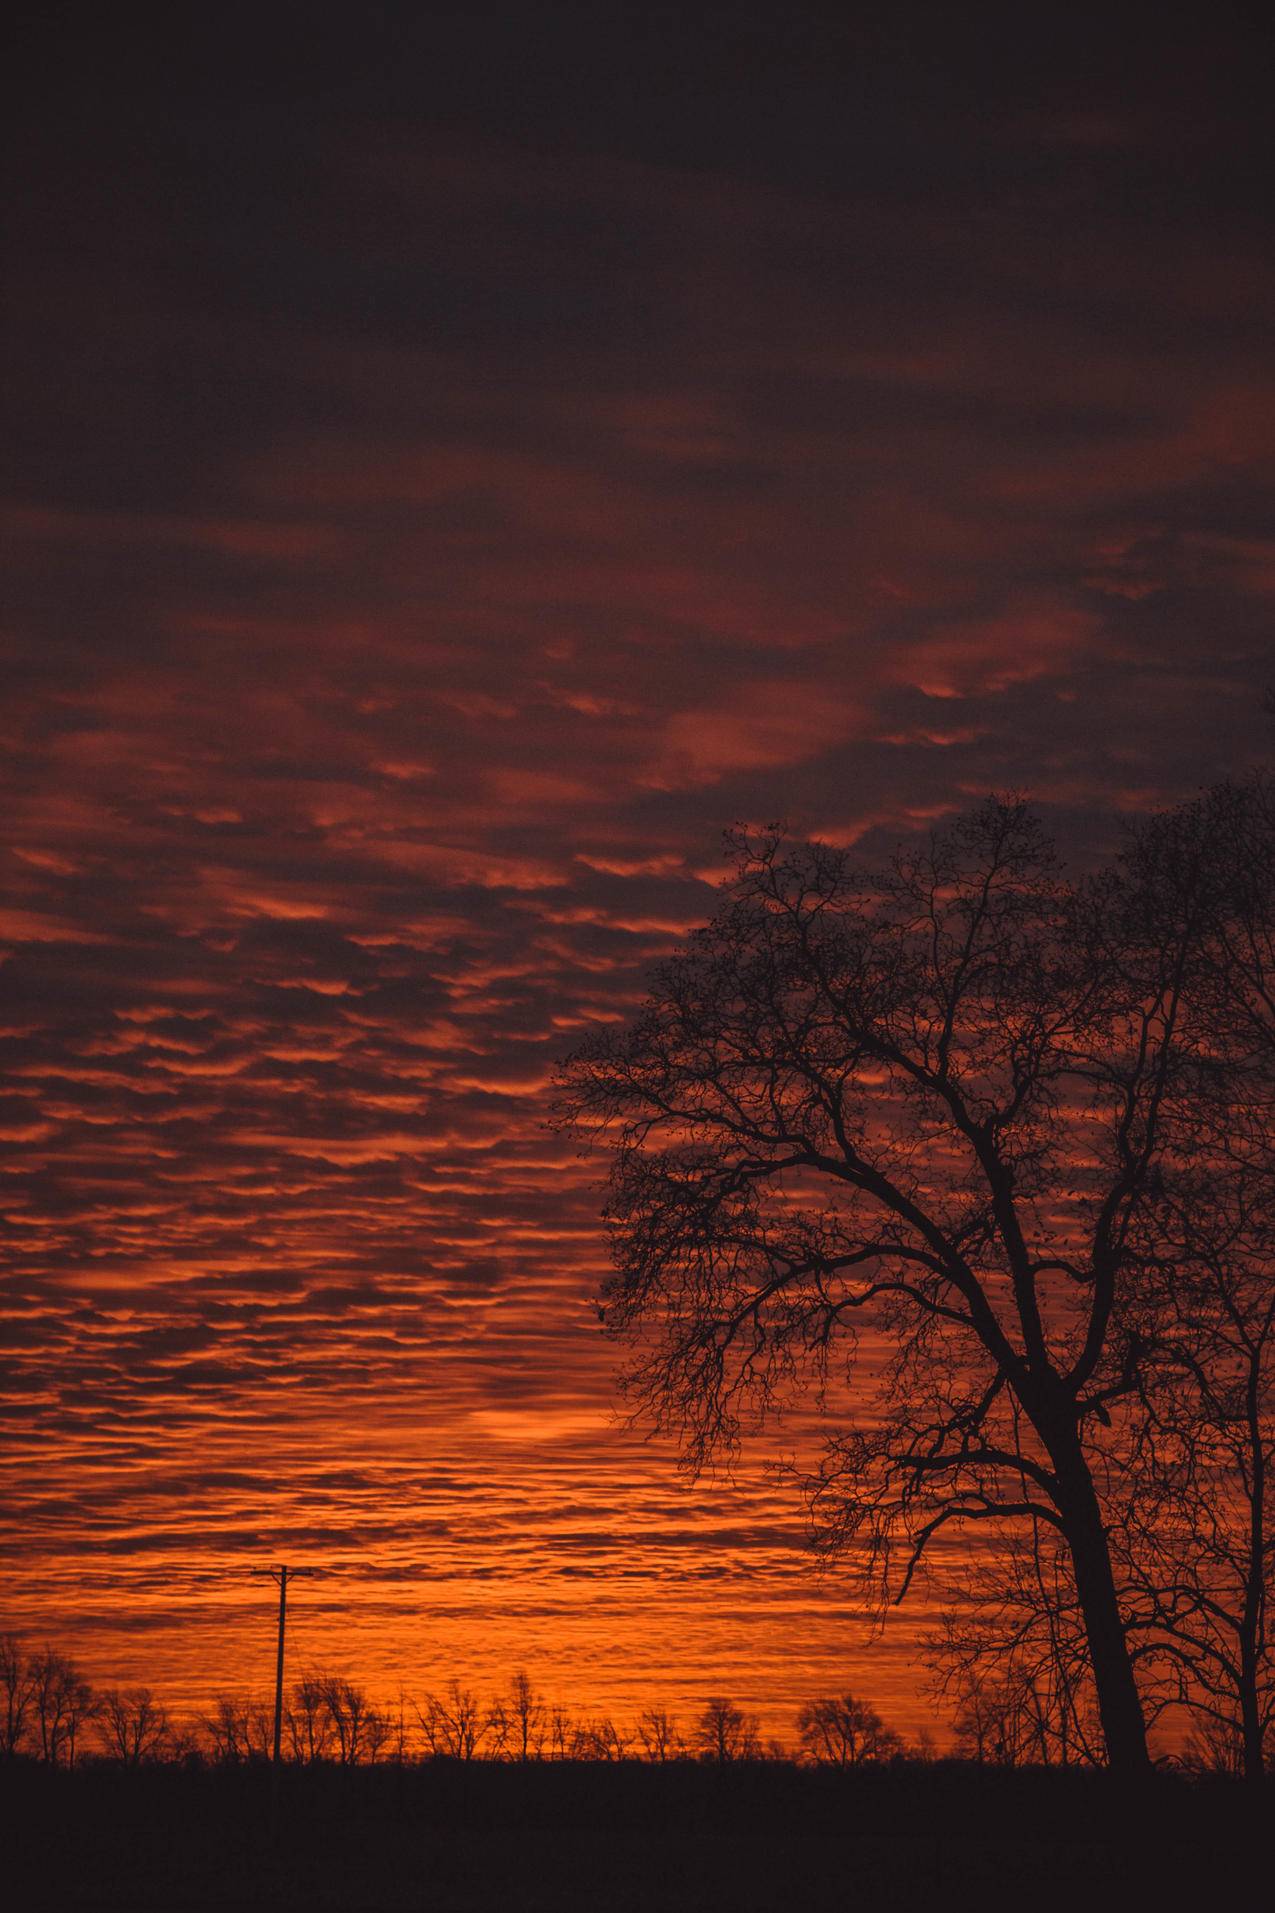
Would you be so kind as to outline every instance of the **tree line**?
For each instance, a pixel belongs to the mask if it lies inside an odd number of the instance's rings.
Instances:
[[[601,1296],[605,1326],[637,1351],[624,1377],[635,1417],[678,1438],[692,1474],[795,1407],[819,1413],[825,1435],[818,1459],[797,1471],[817,1550],[855,1572],[881,1617],[925,1577],[949,1614],[928,1643],[938,1685],[975,1714],[998,1689],[1013,1734],[1051,1757],[1146,1769],[1151,1728],[1173,1716],[1256,1780],[1274,1751],[1275,1663],[1270,1622],[1275,1551],[1275,783],[1259,774],[1135,823],[1106,867],[1070,875],[1028,804],[995,798],[877,863],[775,830],[731,837],[734,867],[713,920],[657,969],[646,1004],[628,1026],[599,1029],[566,1061],[556,1090],[559,1120],[585,1147],[608,1151],[612,1273]],[[970,1727],[980,1746],[1006,1737],[988,1721]]]
[[[762,1733],[758,1718],[724,1696],[711,1696],[685,1724],[660,1705],[647,1707],[630,1720],[573,1714],[541,1693],[525,1670],[517,1670],[503,1689],[486,1697],[455,1679],[436,1692],[376,1701],[363,1685],[347,1676],[311,1669],[284,1690],[282,1757],[291,1764],[352,1766],[429,1761],[704,1762],[723,1765],[766,1760],[848,1768],[938,1759],[936,1736],[925,1726],[911,1739],[889,1725],[870,1702],[848,1691],[814,1698],[799,1707],[790,1744]],[[223,1694],[192,1718],[177,1718],[147,1685],[95,1687],[72,1658],[47,1644],[30,1651],[12,1634],[0,1636],[0,1677],[5,1701],[0,1755],[69,1769],[88,1757],[126,1767],[171,1763],[234,1767],[267,1764],[273,1753],[273,1704],[241,1693]],[[1096,1758],[1092,1741],[1061,1742],[1043,1718],[1038,1693],[1011,1673],[962,1682],[951,1724],[950,1758],[986,1765],[1092,1764]],[[1205,1730],[1188,1741],[1179,1763],[1199,1771],[1239,1772],[1235,1743]]]
[[[376,1702],[359,1682],[324,1670],[303,1672],[284,1692],[282,1753],[291,1763],[354,1766],[390,1759],[616,1761],[701,1759],[720,1763],[793,1757],[783,1743],[761,1735],[758,1719],[724,1696],[710,1697],[686,1728],[664,1708],[651,1706],[624,1723],[607,1714],[582,1718],[547,1700],[520,1669],[503,1690],[485,1697],[457,1680],[415,1699],[401,1691],[392,1703]],[[3,1756],[26,1756],[54,1766],[71,1766],[87,1752],[129,1766],[179,1759],[235,1766],[270,1760],[273,1750],[274,1706],[244,1694],[223,1694],[190,1721],[177,1721],[147,1686],[95,1688],[71,1658],[48,1645],[27,1653],[15,1635],[0,1636],[0,1674],[5,1696]],[[933,1742],[926,1733],[910,1748],[870,1704],[848,1693],[811,1701],[797,1715],[796,1755],[813,1761],[847,1765],[932,1754]]]

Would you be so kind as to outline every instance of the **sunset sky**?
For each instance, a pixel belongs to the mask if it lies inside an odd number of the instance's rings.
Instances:
[[[96,1679],[146,1679],[183,1706],[272,1678],[271,1588],[249,1571],[281,1558],[322,1570],[295,1593],[295,1664],[337,1664],[385,1695],[527,1669],[550,1694],[587,1712],[733,1693],[783,1730],[800,1698],[851,1682],[907,1726],[922,1719],[910,1611],[873,1644],[849,1583],[813,1572],[794,1495],[765,1472],[784,1435],[747,1450],[735,1480],[687,1486],[671,1450],[616,1426],[615,1351],[597,1331],[599,1173],[545,1129],[551,1068],[590,1025],[630,1013],[651,964],[712,910],[724,827],[773,819],[871,852],[994,789],[1031,792],[1077,859],[1101,854],[1127,820],[1267,753],[1275,561],[1275,257],[1270,246],[1268,74],[1230,8],[1100,27],[1096,11],[771,6],[673,7],[210,8],[206,24],[163,39],[115,9],[34,8],[19,32],[7,168],[0,987],[5,1623],[72,1649]]]

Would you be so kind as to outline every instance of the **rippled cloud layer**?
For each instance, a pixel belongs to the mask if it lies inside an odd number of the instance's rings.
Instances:
[[[641,43],[630,72],[670,116],[535,113],[535,80],[503,119],[478,92],[412,111],[357,72],[253,100],[215,77],[192,94],[93,103],[59,70],[22,140],[8,445],[0,1013],[8,1545],[12,1620],[75,1645],[101,1677],[146,1673],[190,1699],[268,1673],[269,1609],[248,1568],[282,1556],[323,1570],[298,1599],[299,1654],[349,1660],[382,1689],[529,1664],[564,1698],[621,1707],[728,1686],[773,1713],[847,1673],[910,1708],[909,1623],[872,1649],[844,1584],[812,1577],[798,1510],[750,1452],[735,1483],[685,1490],[668,1451],[620,1431],[591,1301],[603,1266],[595,1176],[544,1128],[550,1069],[585,1028],[630,1013],[651,964],[712,908],[724,826],[769,818],[869,849],[998,787],[1033,791],[1080,855],[1112,840],[1121,817],[1171,799],[1263,753],[1274,575],[1272,269],[1250,178],[1260,119],[1229,110],[1238,75],[1186,50],[1132,91],[1073,67],[1032,69],[1029,94],[959,64],[915,100],[890,50],[832,48],[874,116],[842,118],[812,40],[777,47],[775,123],[735,124],[766,92],[745,61],[693,100]]]

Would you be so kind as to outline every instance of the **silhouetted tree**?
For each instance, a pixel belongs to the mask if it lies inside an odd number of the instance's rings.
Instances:
[[[325,1677],[318,1673],[310,1672],[302,1675],[292,1686],[285,1718],[292,1760],[305,1764],[312,1764],[327,1757],[331,1749],[333,1738],[333,1725],[324,1693]]]
[[[627,1757],[632,1737],[609,1716],[604,1715],[585,1722],[577,1723],[572,1737],[570,1757],[581,1760],[604,1761],[620,1761]]]
[[[523,1761],[539,1756],[543,1749],[546,1724],[546,1709],[525,1671],[519,1669],[512,1678],[507,1706],[509,1747],[514,1757]]]
[[[273,1754],[273,1710],[266,1702],[252,1701],[246,1705],[245,1714],[249,1753],[252,1760],[269,1761]]]
[[[406,1719],[407,1697],[401,1681],[398,1688],[397,1705],[390,1726],[393,1749],[392,1759],[400,1768],[407,1762],[409,1750]]]
[[[957,1757],[985,1765],[1006,1766],[1019,1764],[1030,1757],[1022,1710],[1022,1691],[1017,1684],[989,1675],[983,1679],[970,1678],[961,1682],[962,1690],[954,1721],[954,1751]]]
[[[957,1576],[963,1601],[940,1617],[938,1628],[924,1640],[924,1653],[936,1669],[936,1688],[983,1734],[983,1724],[1013,1718],[1003,1731],[999,1764],[1010,1758],[1065,1765],[1100,1760],[1102,1744],[1085,1633],[1067,1550],[1055,1529],[1004,1535],[993,1559],[978,1557]],[[1150,1697],[1156,1713],[1167,1695]],[[990,1758],[984,1750],[968,1757]]]
[[[663,1708],[648,1708],[640,1714],[637,1724],[637,1736],[648,1760],[661,1763],[678,1758],[684,1751],[684,1744],[674,1719]]]
[[[554,1704],[549,1714],[547,1743],[550,1757],[559,1760],[567,1758],[570,1744],[571,1724],[569,1716],[561,1706]]]
[[[1222,1733],[1238,1730],[1247,1774],[1260,1779],[1275,1714],[1275,1644],[1270,1623],[1275,1574],[1275,786],[1258,776],[1241,785],[1225,785],[1141,827],[1131,863],[1148,917],[1204,882],[1205,932],[1185,983],[1196,1037],[1195,1065],[1182,1082],[1156,1200],[1140,1218],[1135,1238],[1148,1270],[1140,1330],[1155,1358],[1141,1370],[1150,1431],[1136,1457],[1139,1493],[1122,1533],[1128,1577],[1141,1598],[1136,1624],[1144,1657],[1181,1675],[1180,1695]]]
[[[803,1705],[798,1715],[799,1744],[807,1757],[818,1762],[844,1766],[883,1761],[902,1753],[902,1742],[898,1734],[886,1726],[878,1712],[868,1703],[848,1693],[816,1699]]]
[[[0,1681],[3,1685],[4,1711],[0,1724],[3,1735],[0,1752],[6,1758],[11,1758],[27,1745],[33,1696],[33,1682],[30,1663],[20,1639],[11,1633],[0,1636]]]
[[[340,1765],[356,1765],[365,1760],[374,1760],[389,1736],[389,1726],[362,1687],[346,1678],[332,1674],[318,1676],[320,1692]]]
[[[736,878],[713,922],[659,970],[646,1008],[628,1030],[597,1032],[565,1067],[559,1108],[583,1135],[605,1129],[614,1155],[608,1217],[615,1267],[603,1297],[606,1324],[641,1349],[627,1379],[638,1409],[683,1437],[688,1463],[698,1466],[839,1361],[850,1381],[851,1431],[832,1441],[811,1490],[820,1543],[830,1554],[855,1547],[881,1599],[902,1597],[936,1534],[984,1522],[1052,1525],[1069,1552],[1110,1762],[1128,1770],[1147,1765],[1146,1729],[1110,1550],[1104,1501],[1106,1457],[1125,1444],[1143,1346],[1122,1305],[1133,1276],[1131,1235],[1158,1173],[1179,1046],[1184,980],[1203,931],[1201,890],[1182,883],[1153,919],[1132,909],[1124,867],[1081,887],[1064,883],[1040,827],[1020,803],[991,802],[875,872],[829,846],[736,838]],[[860,1324],[886,1347],[874,1395],[854,1360]]]
[[[70,1659],[51,1647],[47,1647],[32,1656],[29,1665],[32,1712],[38,1733],[40,1758],[49,1765],[74,1765],[79,1737],[83,1726],[94,1717],[97,1702],[91,1685]]]
[[[710,1697],[696,1723],[695,1745],[702,1758],[721,1764],[757,1758],[761,1752],[757,1718],[747,1714],[725,1697]]]
[[[428,1752],[433,1756],[469,1761],[479,1757],[492,1735],[493,1723],[491,1710],[470,1690],[452,1680],[443,1696],[429,1694],[417,1712]]]
[[[364,1717],[359,1756],[369,1764],[374,1764],[395,1739],[395,1726],[390,1717],[382,1708],[374,1705],[369,1707]]]
[[[244,1696],[220,1695],[214,1702],[211,1712],[201,1715],[198,1725],[213,1758],[218,1764],[234,1766],[248,1762],[270,1760],[273,1748],[273,1718],[271,1709]]]
[[[1141,1594],[1148,1656],[1167,1663],[1181,1675],[1178,1697],[1225,1735],[1235,1732],[1249,1778],[1262,1777],[1275,1718],[1275,1650],[1270,1621],[1275,1593],[1275,1278],[1275,1212],[1264,1189],[1256,1215],[1245,1208],[1246,1177],[1214,1175],[1204,1149],[1161,1209],[1161,1243],[1175,1259],[1165,1273],[1161,1369],[1146,1388],[1152,1431],[1143,1455],[1144,1488],[1122,1537],[1129,1581]]]
[[[1228,1721],[1217,1715],[1205,1713],[1188,1736],[1182,1751],[1182,1763],[1189,1771],[1238,1777],[1246,1773],[1246,1750],[1242,1724],[1236,1719]]]
[[[236,1766],[249,1758],[251,1752],[248,1722],[248,1703],[232,1696],[223,1695],[216,1698],[210,1711],[200,1716],[199,1726],[214,1761],[221,1765]]]
[[[162,1758],[170,1746],[169,1724],[166,1710],[155,1701],[149,1688],[105,1689],[100,1696],[96,1722],[105,1753],[131,1768]]]
[[[498,1695],[487,1704],[484,1717],[484,1734],[483,1751],[486,1757],[492,1759],[502,1758],[509,1749],[511,1730],[511,1718],[504,1698]]]

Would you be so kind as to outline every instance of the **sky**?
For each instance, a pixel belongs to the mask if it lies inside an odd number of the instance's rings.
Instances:
[[[6,137],[0,915],[0,1170],[4,1623],[71,1648],[98,1680],[146,1679],[183,1707],[272,1677],[271,1588],[254,1570],[281,1559],[316,1570],[294,1594],[294,1662],[341,1666],[384,1695],[529,1670],[544,1691],[588,1714],[732,1693],[782,1732],[802,1698],[852,1684],[905,1726],[926,1716],[913,1611],[874,1640],[849,1580],[813,1569],[798,1500],[770,1471],[784,1431],[748,1447],[733,1478],[688,1485],[672,1450],[617,1422],[616,1351],[596,1326],[601,1171],[546,1128],[551,1070],[590,1027],[630,1015],[652,966],[712,911],[726,827],[772,820],[875,854],[994,790],[1029,793],[1077,861],[1108,851],[1127,820],[1265,756],[1275,565],[1275,260],[1269,236],[1269,114],[1257,39],[1226,6],[1181,25],[1129,10],[648,7],[233,8],[158,31],[127,10],[19,9]]]

